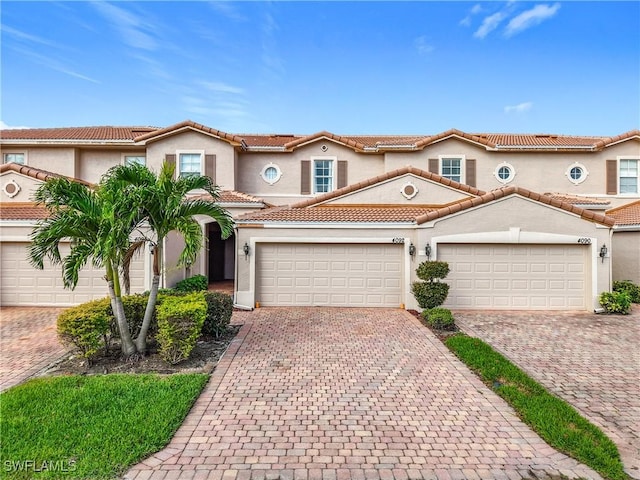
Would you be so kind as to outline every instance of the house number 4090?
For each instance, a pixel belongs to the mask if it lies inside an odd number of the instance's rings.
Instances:
[[[396,237],[392,239],[392,243],[397,244],[404,244],[405,242],[405,238],[400,237]]]
[[[587,238],[584,237],[580,238],[578,240],[579,245],[580,244],[591,244],[592,242],[591,238]]]

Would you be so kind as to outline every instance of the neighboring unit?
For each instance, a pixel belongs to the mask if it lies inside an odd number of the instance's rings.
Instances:
[[[196,263],[188,269],[175,267],[182,241],[171,235],[165,247],[164,285],[170,286],[186,276],[201,273],[212,281],[235,280],[235,304],[250,307],[261,305],[309,305],[417,307],[410,290],[418,263],[428,259],[447,260],[452,270],[446,280],[451,286],[446,306],[453,308],[594,310],[599,292],[610,290],[613,279],[640,282],[640,132],[636,129],[615,137],[587,137],[541,134],[470,134],[453,129],[433,136],[338,136],[325,131],[308,136],[230,134],[188,121],[165,128],[139,127],[87,127],[11,130],[1,131],[0,208],[3,305],[69,305],[107,294],[100,272],[86,271],[76,292],[63,290],[59,270],[35,271],[26,260],[29,232],[45,212],[29,199],[37,186],[54,174],[94,183],[114,164],[142,163],[157,171],[164,161],[175,163],[177,175],[206,174],[222,188],[221,204],[236,218],[236,235],[223,242],[217,224],[199,219],[209,241]],[[134,264],[132,291],[145,291],[150,283],[149,251]]]

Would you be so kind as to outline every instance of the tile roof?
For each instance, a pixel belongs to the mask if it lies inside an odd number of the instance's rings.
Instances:
[[[46,181],[51,178],[67,178],[76,182],[89,186],[94,186],[90,183],[79,179],[68,177],[55,173],[24,165],[13,163],[9,163],[0,165],[0,174],[10,171],[13,171],[26,176],[43,181]]]
[[[543,195],[549,196],[552,198],[560,200],[573,205],[581,205],[600,206],[605,207],[610,205],[610,201],[605,199],[596,198],[560,193],[546,193]]]
[[[245,193],[234,191],[229,190],[225,190],[220,192],[219,203],[235,203],[258,204],[266,204],[263,200],[259,198]],[[191,199],[200,199],[212,201],[212,197],[207,193],[203,193],[201,194],[189,195],[188,198]]]
[[[185,129],[194,129],[212,135],[229,142],[238,145],[242,143],[242,137],[205,126],[189,120],[181,122],[161,129],[159,129],[137,136],[135,139],[136,142],[146,141],[155,139],[155,138],[177,133]]]
[[[616,222],[616,226],[640,226],[640,200],[638,200],[606,211],[606,214],[614,218]]]
[[[28,202],[23,203],[4,202],[0,204],[0,220],[39,220],[46,219],[49,215],[48,210],[43,206]]]
[[[556,207],[579,216],[583,219],[611,227],[615,224],[615,219],[610,216],[597,213],[576,206],[558,199],[542,194],[536,193],[520,187],[509,186],[491,191],[479,197],[463,200],[452,205],[446,206],[417,218],[416,223],[421,224],[435,220],[442,217],[497,200],[514,194]]]
[[[434,207],[422,206],[402,206],[396,207],[356,206],[320,207],[309,208],[276,207],[257,212],[253,212],[239,217],[238,223],[285,222],[315,223],[319,222],[332,223],[365,223],[369,222],[382,223],[415,223],[416,217],[426,214],[434,210]]]
[[[293,207],[300,208],[317,205],[367,187],[398,177],[408,174],[411,174],[473,195],[483,195],[485,192],[473,187],[450,180],[439,175],[410,166],[406,166],[396,170],[353,184],[347,186],[337,190],[302,201],[293,205]]]
[[[62,140],[73,141],[133,141],[136,137],[150,132],[157,131],[157,127],[127,126],[95,126],[91,127],[75,127],[53,128],[19,129],[8,129],[0,130],[0,138],[3,140],[45,140],[58,141]]]

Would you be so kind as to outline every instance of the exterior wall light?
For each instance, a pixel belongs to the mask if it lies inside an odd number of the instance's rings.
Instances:
[[[606,246],[607,245],[603,243],[602,247],[600,249],[599,255],[602,259],[602,263],[604,263],[604,258],[606,257],[608,250]]]
[[[415,247],[412,242],[409,247],[409,255],[413,257],[416,253],[416,247]]]
[[[431,254],[431,248],[430,244],[427,244],[425,247],[425,254],[428,260],[430,260]]]
[[[245,256],[245,258],[247,258],[250,252],[250,248],[247,242],[246,241],[243,247],[243,251]]]

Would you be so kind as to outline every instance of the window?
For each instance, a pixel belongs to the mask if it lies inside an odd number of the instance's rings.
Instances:
[[[194,176],[202,174],[202,153],[179,153],[178,157],[179,159],[179,164],[178,171],[180,177]]]
[[[460,183],[463,183],[463,157],[455,157],[441,156],[440,159],[441,164],[440,167],[441,176]]]
[[[639,165],[640,161],[636,159],[619,159],[619,191],[621,194],[628,193],[639,193],[638,185],[639,171]]]
[[[272,185],[277,182],[280,178],[282,174],[280,169],[277,164],[270,163],[265,165],[262,170],[260,175],[264,181],[270,185]]]
[[[512,181],[515,176],[515,171],[514,167],[510,164],[505,162],[503,162],[497,166],[494,172],[494,175],[499,182],[503,184],[506,184]]]
[[[8,164],[8,163],[25,164],[25,157],[24,153],[5,153],[3,156],[3,163]]]
[[[314,193],[324,193],[332,191],[334,188],[333,159],[315,159],[313,165],[313,181]]]
[[[141,155],[125,155],[124,158],[124,165],[128,166],[131,165],[139,165],[143,166],[146,164],[146,160],[145,156]]]
[[[570,165],[565,173],[569,181],[576,185],[577,185],[585,181],[588,175],[588,171],[584,165],[577,162]]]

